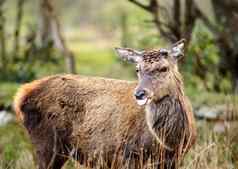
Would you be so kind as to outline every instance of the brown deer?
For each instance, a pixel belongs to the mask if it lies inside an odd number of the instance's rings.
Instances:
[[[116,48],[117,52],[121,58],[128,60],[137,64],[137,68],[138,82],[133,82],[95,77],[87,77],[76,75],[59,75],[47,77],[40,80],[34,81],[21,87],[16,95],[14,105],[17,116],[22,121],[30,136],[32,142],[35,146],[39,169],[60,169],[70,156],[77,160],[82,164],[90,168],[124,168],[135,169],[144,168],[171,169],[178,168],[179,163],[184,155],[195,141],[195,131],[193,115],[191,107],[184,93],[182,79],[177,67],[177,62],[179,58],[183,56],[183,50],[184,42],[180,41],[168,49],[163,49],[148,51],[138,51],[126,48]]]

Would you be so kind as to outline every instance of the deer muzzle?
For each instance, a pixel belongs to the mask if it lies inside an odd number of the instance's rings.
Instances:
[[[144,76],[144,77],[140,79],[137,87],[135,90],[134,95],[137,102],[137,104],[141,106],[146,104],[147,103],[151,100],[152,96],[153,95],[150,89],[152,88],[152,85],[150,77],[146,76]]]
[[[151,98],[149,92],[147,90],[141,89],[137,89],[134,94],[135,98],[137,102],[137,104],[141,106],[147,104],[150,99]]]

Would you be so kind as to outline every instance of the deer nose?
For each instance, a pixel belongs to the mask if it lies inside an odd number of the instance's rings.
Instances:
[[[140,90],[138,91],[134,94],[137,100],[141,100],[145,99],[146,93],[146,91],[144,90]]]

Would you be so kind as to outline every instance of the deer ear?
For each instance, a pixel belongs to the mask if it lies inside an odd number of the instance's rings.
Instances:
[[[138,51],[133,49],[127,48],[115,48],[116,51],[119,56],[124,60],[126,60],[133,63],[138,63],[138,62],[142,61],[143,52]]]
[[[178,60],[184,56],[184,52],[185,40],[183,39],[179,41],[173,45],[170,51],[170,55],[176,60]]]

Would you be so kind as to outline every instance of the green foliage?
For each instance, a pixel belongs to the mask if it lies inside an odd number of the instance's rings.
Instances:
[[[15,96],[16,91],[19,86],[19,84],[11,82],[4,82],[0,81],[0,105],[11,106],[13,98],[14,94]]]
[[[219,89],[220,92],[228,93],[231,92],[231,80],[229,75],[225,77],[219,74],[218,70],[218,66],[220,58],[218,50],[214,43],[214,40],[212,35],[202,24],[198,24],[194,31],[191,43],[189,47],[186,55],[185,62],[181,66],[183,71],[185,75],[185,80],[188,85],[197,89],[207,91],[216,91]]]
[[[34,42],[29,46],[25,46],[27,47],[21,51],[21,53],[13,57],[10,53],[8,56],[9,60],[8,58],[7,64],[4,70],[1,71],[0,81],[6,81],[23,82],[27,82],[32,80],[42,75],[40,74],[45,71],[45,74],[41,74],[43,75],[50,74],[52,68],[53,70],[52,74],[53,73],[57,72],[57,70],[61,70],[61,72],[63,71],[62,64],[62,59],[58,59],[64,57],[60,55],[58,51],[53,48],[51,42],[47,45],[41,47],[37,46]]]

